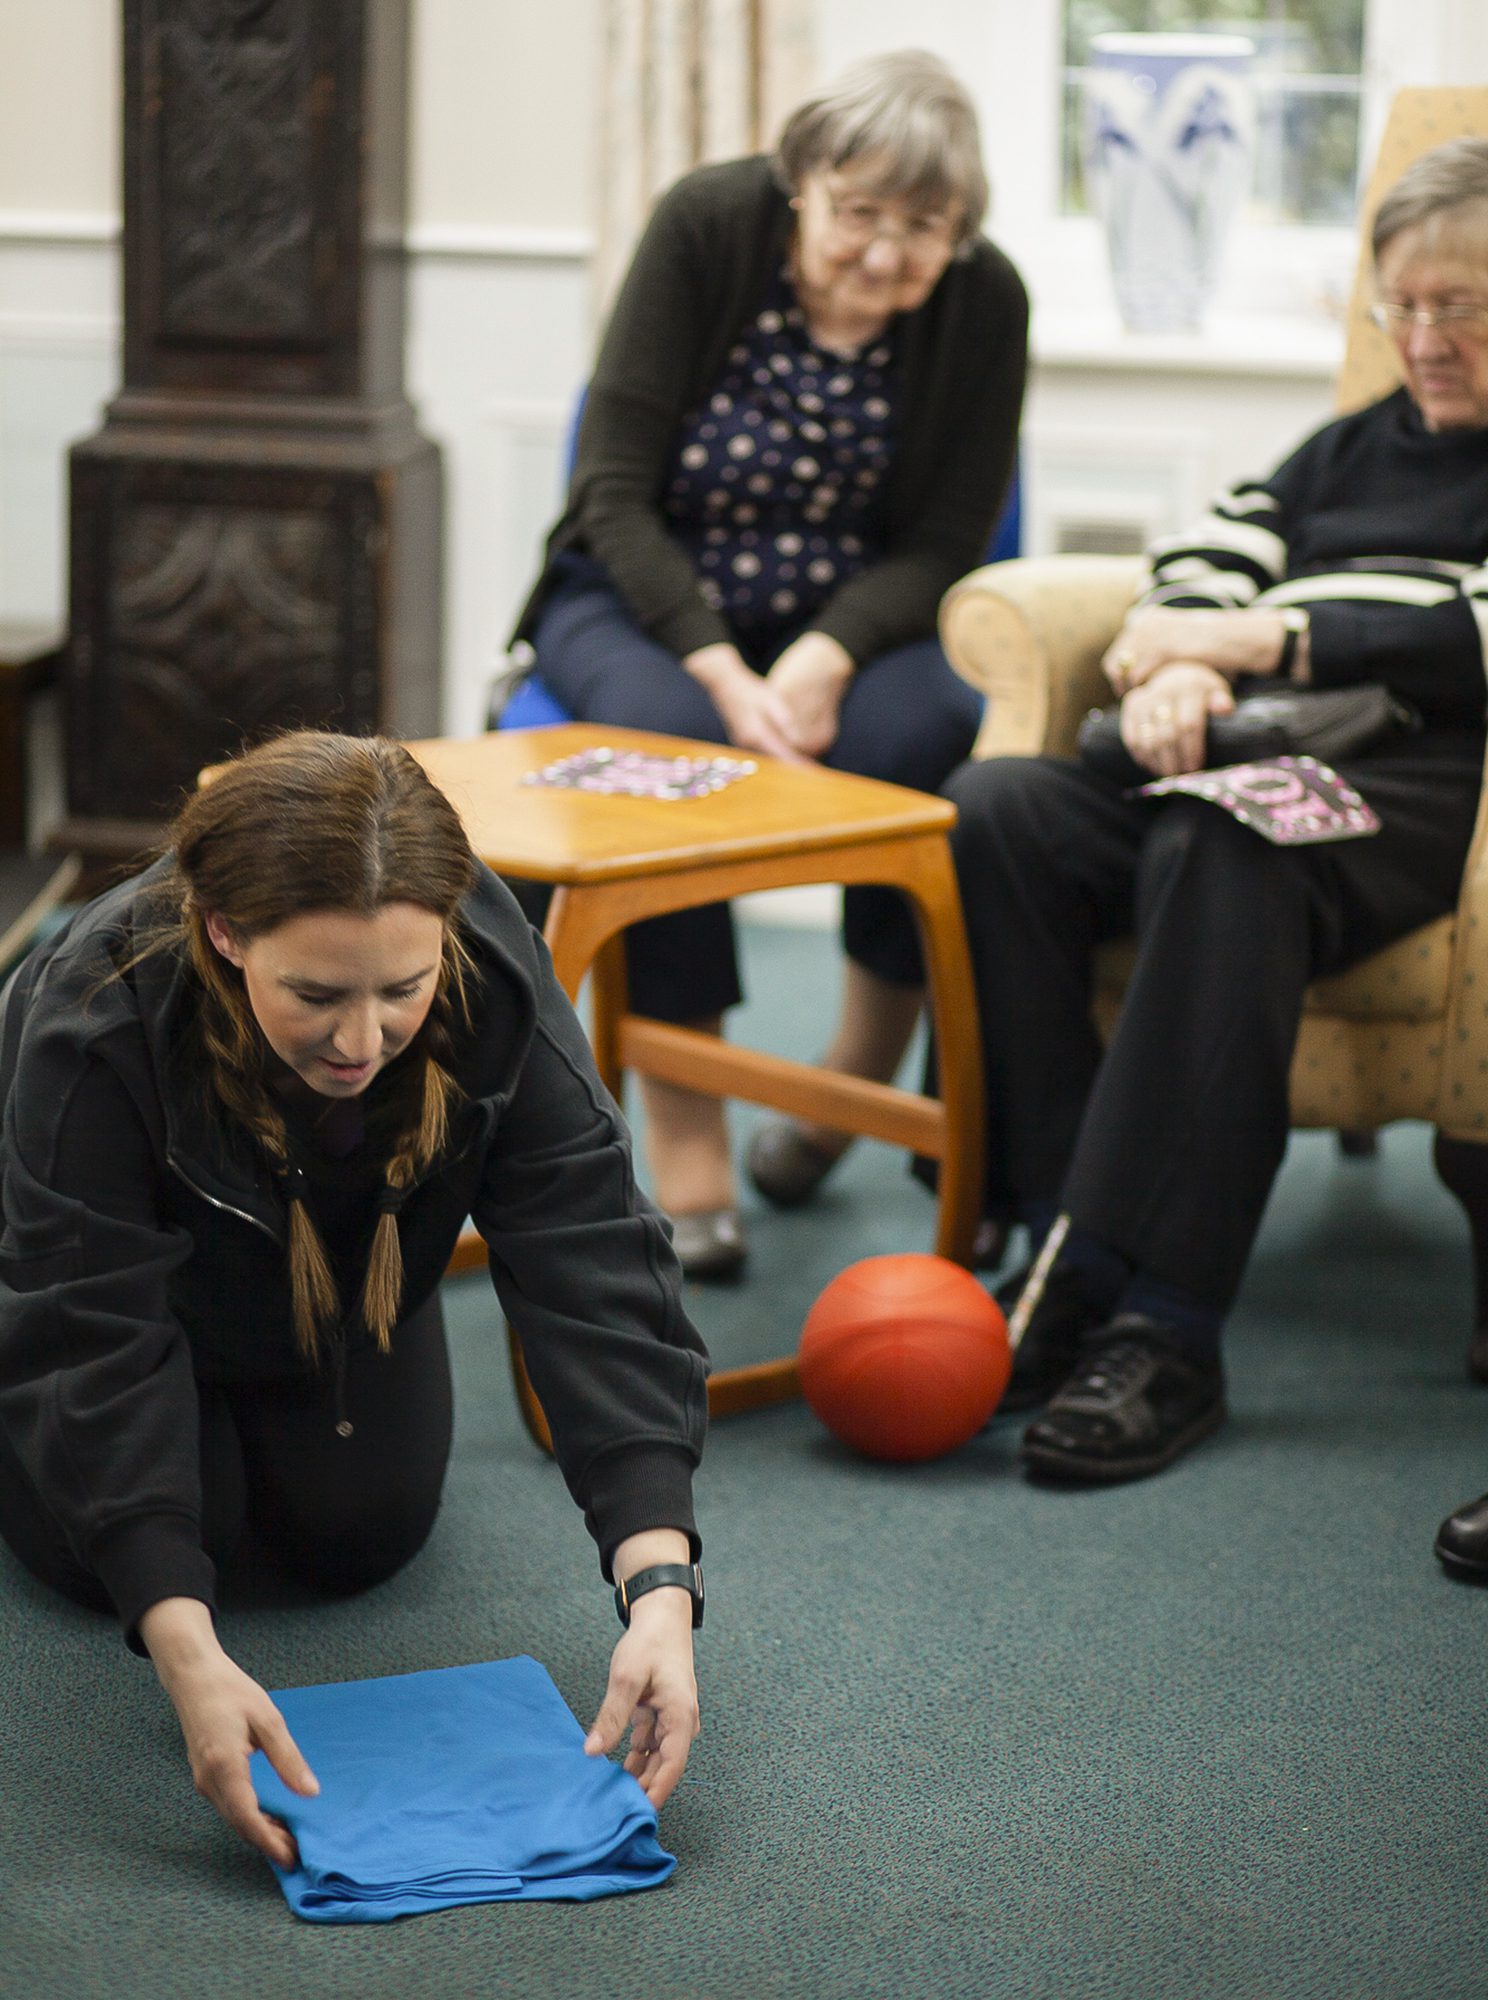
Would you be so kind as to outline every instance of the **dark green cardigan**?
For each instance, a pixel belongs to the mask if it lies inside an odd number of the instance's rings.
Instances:
[[[554,557],[566,550],[584,551],[601,562],[645,630],[678,655],[733,637],[725,619],[702,600],[691,560],[669,532],[660,508],[681,422],[712,391],[739,331],[758,308],[786,254],[793,214],[764,157],[755,157],[692,171],[658,201],[616,302],[588,390],[566,511],[548,539],[545,569],[523,612],[515,637],[528,638],[552,583]],[[902,378],[896,448],[884,490],[887,544],[883,558],[843,584],[812,620],[812,627],[837,639],[858,662],[933,632],[939,600],[948,586],[980,560],[1013,469],[1026,367],[1027,299],[1016,269],[990,242],[978,237],[966,258],[950,264],[926,303],[901,321]]]

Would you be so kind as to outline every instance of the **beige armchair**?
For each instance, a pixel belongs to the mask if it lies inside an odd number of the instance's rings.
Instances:
[[[1464,1204],[1472,1229],[1478,1299],[1471,1371],[1488,1381],[1488,795],[1486,789],[1456,911],[1412,934],[1344,974],[1318,982],[1311,988],[1291,1074],[1293,1124],[1304,1127],[1370,1128],[1399,1119],[1423,1119],[1437,1126],[1436,1161],[1443,1179]],[[1016,560],[982,568],[953,587],[941,607],[941,637],[954,668],[989,701],[976,755],[1071,753],[1080,719],[1111,698],[1098,663],[1148,576],[1141,558],[1085,556]],[[1403,91],[1395,102],[1364,206],[1365,228],[1337,400],[1340,411],[1361,406],[1397,386],[1392,349],[1365,317],[1370,294],[1367,222],[1380,195],[1411,159],[1454,136],[1488,132],[1488,90]],[[1097,1018],[1107,1027],[1118,1009],[1131,948],[1114,945],[1103,954],[1097,970]]]

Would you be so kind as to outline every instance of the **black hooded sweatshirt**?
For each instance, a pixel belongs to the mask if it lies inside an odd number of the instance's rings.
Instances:
[[[65,930],[25,959],[0,1000],[0,1210],[0,1422],[76,1558],[105,1584],[129,1633],[148,1605],[177,1594],[214,1602],[214,1570],[202,1544],[196,1384],[290,1379],[303,1369],[292,1335],[283,1184],[250,1134],[235,1128],[189,1054],[199,989],[181,953],[167,948],[133,961],[143,935],[162,915],[163,862],[85,907]],[[563,1474],[608,1569],[611,1552],[628,1534],[662,1525],[687,1532],[697,1553],[690,1485],[706,1426],[706,1354],[680,1303],[680,1276],[663,1220],[635,1183],[629,1138],[543,946],[498,878],[483,868],[460,910],[460,932],[475,963],[471,1033],[461,1036],[451,1068],[462,1093],[443,1155],[407,1195],[399,1215],[406,1317],[436,1290],[467,1215],[485,1238],[497,1296],[519,1334]],[[354,1311],[331,1342],[330,1367],[340,1343],[371,1339]]]

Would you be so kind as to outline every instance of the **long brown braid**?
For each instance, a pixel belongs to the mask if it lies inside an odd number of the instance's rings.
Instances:
[[[446,927],[434,1001],[407,1057],[420,1068],[400,1100],[406,1108],[391,1138],[361,1303],[362,1316],[384,1352],[398,1318],[404,1280],[397,1215],[402,1196],[442,1152],[459,1089],[449,1070],[458,1027],[468,1023],[469,956],[458,935],[455,915],[473,877],[474,861],[456,811],[406,750],[391,741],[302,731],[279,737],[227,765],[188,801],[171,827],[178,923],[170,925],[200,985],[199,1034],[212,1090],[231,1117],[251,1134],[284,1182],[289,1216],[288,1256],[295,1338],[306,1358],[316,1358],[321,1337],[339,1318],[341,1307],[329,1260],[304,1198],[306,1182],[293,1156],[284,1116],[269,1086],[268,1049],[238,970],[218,952],[207,934],[206,915],[216,913],[242,945],[303,912],[330,910],[371,917],[389,903],[408,902],[435,913]]]

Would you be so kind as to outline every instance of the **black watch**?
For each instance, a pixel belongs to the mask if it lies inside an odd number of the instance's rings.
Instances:
[[[696,1629],[702,1626],[704,1611],[704,1584],[701,1564],[658,1564],[639,1571],[615,1585],[614,1598],[618,1616],[623,1626],[629,1628],[632,1605],[638,1598],[651,1591],[666,1587],[679,1587],[687,1590],[692,1600],[692,1628]]]
[[[1302,636],[1310,631],[1310,617],[1308,611],[1300,607],[1288,607],[1281,612],[1285,628],[1283,643],[1274,672],[1274,678],[1278,680],[1290,679],[1294,674],[1297,656]]]

